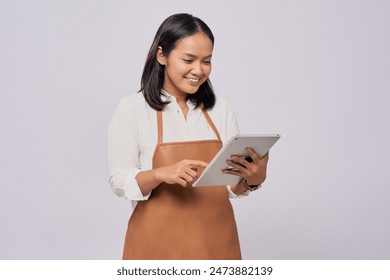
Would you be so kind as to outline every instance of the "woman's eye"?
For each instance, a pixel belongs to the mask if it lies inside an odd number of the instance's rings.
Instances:
[[[184,62],[188,63],[192,63],[194,61],[189,59],[184,59],[183,58]]]
[[[203,61],[203,63],[208,65],[211,64],[211,61]]]

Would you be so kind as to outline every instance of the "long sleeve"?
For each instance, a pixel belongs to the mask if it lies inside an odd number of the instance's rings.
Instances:
[[[226,102],[226,115],[224,116],[226,120],[226,135],[228,141],[231,137],[232,137],[239,134],[239,127],[237,122],[236,115],[230,102]]]
[[[139,160],[139,140],[137,119],[138,119],[136,114],[137,106],[136,102],[131,102],[127,99],[123,99],[118,105],[111,118],[108,131],[108,151],[110,174],[109,181],[114,193],[123,198],[134,201],[145,200],[151,195],[149,194],[144,196],[141,191],[135,178],[137,174],[141,171]]]
[[[237,121],[236,116],[231,104],[228,101],[226,104],[226,114],[224,117],[226,120],[226,132],[227,140],[228,140],[232,137],[239,134],[239,127]],[[250,191],[246,191],[237,196],[233,191],[232,192],[229,184],[227,187],[228,193],[230,198],[239,198],[244,197],[249,195]]]

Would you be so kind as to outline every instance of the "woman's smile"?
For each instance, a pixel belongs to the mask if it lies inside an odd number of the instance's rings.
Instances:
[[[201,79],[202,78],[197,78],[185,77],[187,80],[193,83],[198,83]]]

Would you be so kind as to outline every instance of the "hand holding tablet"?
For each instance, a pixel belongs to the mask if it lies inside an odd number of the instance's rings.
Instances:
[[[276,142],[280,138],[280,134],[275,134],[271,135],[239,135],[232,137],[213,159],[199,177],[193,184],[194,187],[209,186],[232,185],[238,184],[242,178],[251,174],[251,168],[254,168],[253,172],[256,172],[255,165],[250,161],[258,161],[267,154],[269,150]],[[249,184],[256,184],[256,182],[249,182]]]

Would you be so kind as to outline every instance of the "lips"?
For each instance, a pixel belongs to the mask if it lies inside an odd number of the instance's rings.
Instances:
[[[198,83],[200,80],[200,78],[197,78],[185,77],[187,80],[193,83]]]

